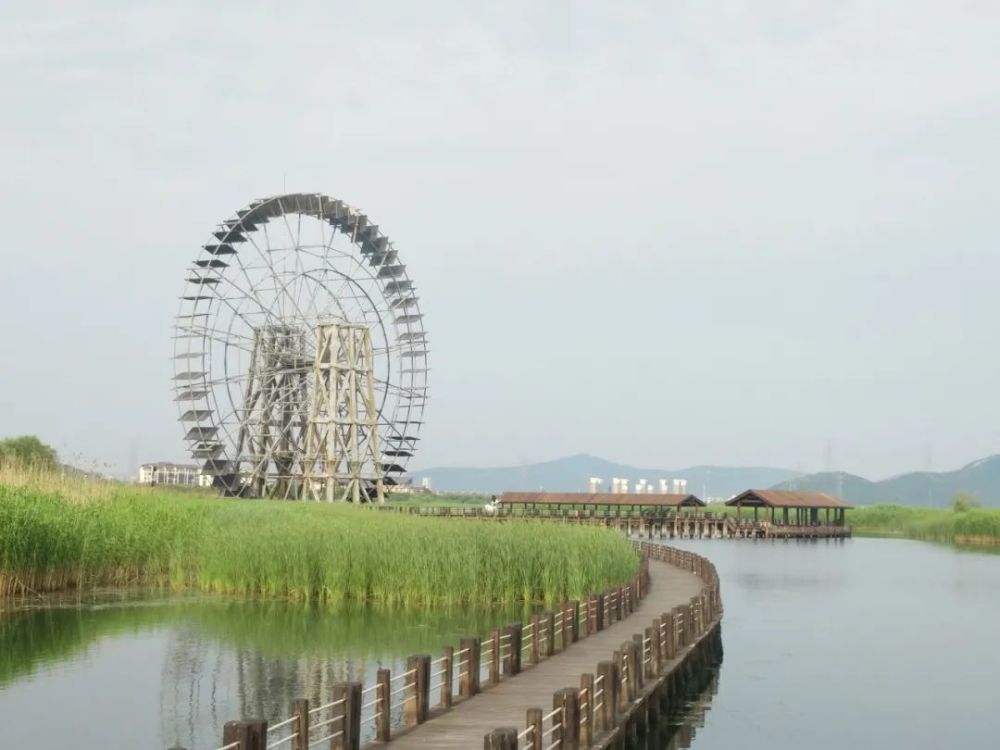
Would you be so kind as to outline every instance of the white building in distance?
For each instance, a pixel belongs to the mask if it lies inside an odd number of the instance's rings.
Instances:
[[[138,480],[140,484],[155,485],[166,485],[212,487],[213,476],[202,473],[201,469],[197,465],[177,464],[168,462],[144,463],[139,468]]]

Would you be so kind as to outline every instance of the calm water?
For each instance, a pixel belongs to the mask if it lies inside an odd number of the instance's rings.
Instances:
[[[676,544],[710,557],[720,572],[725,613],[722,633],[724,660],[709,686],[689,707],[694,729],[665,747],[693,747],[697,750],[756,748],[779,750],[958,748],[1000,748],[1000,555],[972,552],[912,541],[856,539],[815,543],[779,542],[686,541]]]
[[[167,748],[175,744],[200,750],[219,746],[223,722],[244,716],[262,716],[272,721],[287,716],[287,705],[293,698],[329,696],[329,684],[355,678],[371,685],[379,668],[401,672],[407,656],[417,653],[439,654],[442,646],[456,644],[461,636],[484,635],[492,627],[524,616],[510,611],[485,612],[387,613],[364,609],[342,612],[308,611],[297,605],[193,599],[106,602],[0,613],[0,748]]]
[[[706,676],[676,717],[672,740],[653,743],[661,748],[800,750],[894,748],[998,748],[1000,738],[1000,557],[908,541],[861,539],[822,543],[699,541],[677,543],[712,558],[721,573],[726,611],[722,635],[725,652],[721,667]],[[308,612],[297,606],[198,599],[108,602],[0,614],[0,747],[163,748],[176,744],[200,750],[216,747],[224,721],[244,715],[283,716],[290,699],[323,691],[331,682],[360,678],[370,685],[377,668],[400,669],[406,656],[417,652],[438,653],[441,646],[523,615],[507,612],[484,613],[388,614],[365,610],[340,613]]]

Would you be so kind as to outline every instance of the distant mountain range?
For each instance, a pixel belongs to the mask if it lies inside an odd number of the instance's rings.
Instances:
[[[839,496],[856,505],[893,504],[932,507],[948,506],[954,494],[963,491],[974,493],[985,506],[1000,507],[1000,455],[994,455],[973,462],[957,470],[944,472],[914,472],[902,474],[879,481],[872,481],[859,476],[842,472],[828,472],[795,477],[777,484],[778,488],[827,492]]]
[[[698,466],[675,469],[645,469],[609,461],[585,454],[580,454],[547,462],[495,468],[437,467],[410,472],[416,484],[424,477],[430,477],[434,491],[493,493],[505,491],[587,491],[589,477],[598,477],[604,480],[605,491],[610,491],[611,479],[615,477],[628,478],[632,487],[639,478],[658,485],[660,479],[687,479],[689,492],[705,498],[729,497],[749,487],[767,487],[797,477],[796,472],[782,469],[762,467],[732,467]]]
[[[416,484],[424,477],[430,477],[434,491],[453,492],[498,493],[505,491],[586,491],[588,477],[601,477],[607,492],[613,477],[628,478],[632,487],[639,478],[657,484],[660,479],[687,479],[688,491],[703,498],[728,498],[748,488],[776,488],[827,492],[841,497],[855,505],[894,504],[945,508],[956,493],[962,491],[972,492],[987,506],[1000,506],[1000,454],[975,461],[957,470],[944,472],[911,472],[875,482],[846,472],[828,472],[804,475],[786,469],[763,467],[696,466],[677,469],[644,469],[614,462],[585,454],[580,454],[545,462],[495,468],[436,467],[410,472]]]

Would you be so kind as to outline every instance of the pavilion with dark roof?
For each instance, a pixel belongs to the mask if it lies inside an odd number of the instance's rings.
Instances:
[[[757,520],[759,508],[770,509],[770,521],[777,524],[776,511],[780,510],[782,514],[781,523],[788,525],[790,521],[790,510],[795,511],[795,525],[818,525],[820,521],[820,510],[825,511],[825,524],[843,526],[845,522],[845,511],[853,507],[840,498],[826,493],[767,489],[769,490],[748,490],[727,501],[724,505],[740,509],[745,507],[754,509],[754,519]],[[832,509],[833,519],[829,516]]]

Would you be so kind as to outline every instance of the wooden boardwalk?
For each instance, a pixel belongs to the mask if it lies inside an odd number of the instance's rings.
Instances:
[[[484,685],[481,693],[458,704],[433,718],[394,737],[390,743],[373,743],[373,746],[390,745],[393,750],[413,748],[460,748],[464,750],[482,747],[484,735],[499,727],[523,727],[528,708],[551,708],[554,691],[579,685],[581,674],[594,672],[598,661],[609,660],[616,649],[650,624],[653,618],[678,606],[685,605],[702,591],[703,581],[693,573],[652,559],[649,564],[650,580],[649,591],[630,616],[569,646],[566,650],[549,658],[513,677],[493,685]]]

